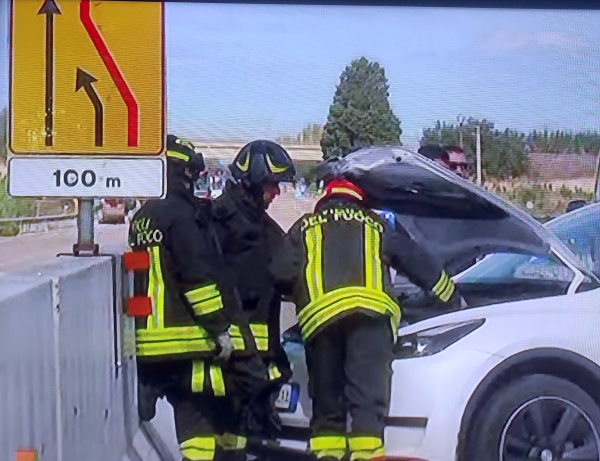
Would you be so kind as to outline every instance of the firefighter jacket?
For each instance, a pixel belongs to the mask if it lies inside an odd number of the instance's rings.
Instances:
[[[240,184],[230,180],[226,184],[223,194],[214,200],[212,214],[215,227],[221,243],[228,276],[239,291],[241,300],[243,321],[248,322],[254,335],[259,353],[269,367],[271,379],[287,381],[291,375],[289,363],[281,345],[280,334],[281,295],[274,287],[274,281],[269,271],[273,250],[281,246],[286,232],[267,214],[259,200]]]
[[[314,213],[302,216],[290,229],[281,250],[277,252],[270,269],[276,280],[276,286],[296,304],[299,324],[304,340],[308,341],[331,323],[347,315],[358,311],[375,316],[382,315],[389,316],[394,337],[397,333],[401,313],[399,305],[391,295],[390,266],[407,275],[410,281],[424,290],[431,291],[445,304],[458,304],[460,299],[452,281],[444,270],[424,248],[411,239],[404,229],[387,227],[384,221],[376,214],[365,208],[340,199],[332,199],[317,208]]]
[[[215,247],[206,229],[208,220],[205,208],[182,184],[176,185],[170,184],[166,200],[148,200],[135,215],[130,225],[129,244],[133,252],[148,252],[150,259],[150,269],[144,272],[136,272],[134,278],[134,295],[151,297],[152,303],[152,315],[136,319],[137,356],[141,360],[189,359],[196,360],[214,356],[216,348],[215,341],[216,336],[228,330],[230,325],[224,306],[230,302],[231,296],[220,281],[222,277],[217,262]]]

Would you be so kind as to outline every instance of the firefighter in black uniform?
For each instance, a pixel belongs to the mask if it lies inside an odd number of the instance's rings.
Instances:
[[[281,294],[274,289],[274,282],[269,273],[270,260],[273,249],[281,245],[286,232],[267,214],[266,210],[272,201],[280,192],[279,183],[294,181],[295,167],[288,153],[279,145],[273,142],[258,140],[249,143],[243,147],[229,166],[233,179],[228,180],[221,196],[214,200],[212,217],[221,243],[226,266],[239,293],[240,304],[238,314],[250,328],[255,338],[257,350],[268,371],[270,381],[259,395],[243,404],[248,413],[244,416],[249,422],[249,430],[255,435],[265,438],[273,437],[278,429],[278,417],[274,407],[274,400],[280,384],[287,381],[291,376],[290,364],[280,342],[280,322]]]
[[[133,217],[130,227],[129,242],[133,255],[143,255],[149,259],[149,269],[134,274],[134,299],[150,300],[152,313],[146,317],[136,318],[136,347],[138,368],[140,416],[142,420],[150,420],[154,416],[156,399],[165,395],[174,408],[176,432],[184,461],[210,461],[215,459],[216,447],[229,423],[223,416],[230,413],[231,401],[227,396],[227,380],[222,367],[236,349],[243,350],[244,346],[240,333],[230,322],[227,307],[232,301],[231,289],[223,282],[223,272],[217,263],[219,259],[215,244],[208,231],[210,222],[207,206],[194,197],[194,184],[205,167],[201,154],[196,154],[193,145],[170,134],[167,139],[167,195],[165,200],[148,200]]]
[[[304,340],[309,379],[309,393],[313,403],[311,451],[319,460],[340,460],[350,452],[350,460],[369,460],[384,455],[384,419],[389,409],[393,351],[401,314],[399,305],[388,293],[391,284],[389,266],[407,274],[412,282],[425,290],[431,291],[448,307],[460,307],[460,298],[451,279],[423,248],[419,247],[402,228],[395,232],[376,214],[367,208],[365,194],[351,179],[329,178],[324,197],[316,204],[315,211],[302,217],[290,228],[282,251],[278,252],[271,269],[282,292],[291,296],[296,305],[300,329]],[[347,434],[347,412],[352,418],[351,432]]]

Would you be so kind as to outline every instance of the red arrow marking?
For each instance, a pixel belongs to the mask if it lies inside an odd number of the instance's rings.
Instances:
[[[91,16],[91,0],[81,0],[80,7],[80,19],[105,65],[121,96],[127,107],[128,113],[128,147],[137,147],[139,136],[139,108],[138,103],[131,89],[125,79],[97,26]]]

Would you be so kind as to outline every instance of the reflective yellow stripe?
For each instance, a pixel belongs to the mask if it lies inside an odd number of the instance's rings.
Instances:
[[[280,371],[277,366],[272,364],[272,365],[269,366],[269,376],[270,380],[275,380],[281,377],[282,375]]]
[[[207,332],[198,326],[193,326],[189,327],[176,327],[161,329],[154,329],[148,330],[140,329],[136,330],[136,343],[137,355],[142,356],[151,356],[172,355],[197,352],[207,352],[216,350],[216,345]]]
[[[198,316],[206,315],[217,311],[223,309],[223,305],[221,296],[219,295],[218,297],[203,301],[192,305],[195,314]]]
[[[342,187],[336,187],[332,188],[331,193],[338,193],[347,194],[352,196],[362,201],[363,197],[358,193],[348,188]]]
[[[356,461],[371,460],[377,458],[385,458],[385,447],[381,447],[377,449],[372,451],[357,451],[352,453],[350,457],[350,461]]]
[[[240,330],[238,326],[235,325],[231,325],[228,331],[232,340],[233,345],[235,350],[244,350],[245,348],[245,344]]]
[[[454,292],[455,286],[453,282],[449,277],[445,271],[443,271],[440,278],[436,284],[432,289],[432,291],[438,298],[444,302],[448,301]]]
[[[225,450],[244,450],[247,444],[247,440],[245,437],[236,435],[229,433],[225,433],[224,435],[215,437],[217,444]]]
[[[324,309],[319,315],[315,315],[307,324],[301,326],[302,333],[305,341],[308,341],[320,326],[325,324],[344,312],[359,308],[366,309],[384,315],[389,315],[389,306],[379,300],[357,295],[349,299],[340,300]],[[397,332],[394,326],[398,324],[398,317],[391,317],[392,334],[396,336]]]
[[[172,341],[159,343],[137,344],[136,347],[136,354],[141,357],[156,357],[168,355],[174,355],[194,353],[201,353],[214,351],[214,346],[208,345],[206,341],[202,340],[185,340],[183,341]]]
[[[452,280],[449,279],[449,283],[447,284],[446,288],[439,296],[440,299],[444,302],[448,302],[455,290],[455,286]]]
[[[196,437],[183,442],[180,446],[180,450],[183,457],[188,459],[191,461],[212,461],[214,457],[216,446],[216,442],[214,437],[210,436],[211,437]]]
[[[192,365],[192,380],[191,384],[192,392],[196,393],[203,392],[204,388],[204,383],[205,375],[204,370],[205,366],[204,362],[200,361],[194,361]]]
[[[188,326],[184,327],[172,327],[155,330],[138,329],[136,333],[138,342],[158,342],[174,340],[179,340],[200,339],[209,341],[214,344],[208,332],[199,326]]]
[[[382,263],[380,255],[381,247],[380,249],[381,234],[370,226],[365,224],[364,228],[365,232],[365,275],[366,287],[370,289],[382,291],[383,290]]]
[[[352,453],[350,458],[352,461],[357,460],[370,460],[377,457],[381,457],[385,456],[385,451],[383,441],[380,437],[349,437],[348,441],[350,450]]]
[[[439,296],[445,289],[447,285],[450,280],[446,272],[442,270],[442,273],[438,281],[434,286],[431,291],[437,296]]]
[[[298,320],[301,325],[309,321],[315,315],[332,304],[345,298],[350,298],[357,296],[372,298],[383,302],[389,304],[390,314],[399,314],[400,309],[397,303],[386,293],[382,291],[368,289],[364,287],[358,287],[353,286],[336,289],[324,295],[310,303],[302,309],[298,315]],[[368,308],[368,306],[363,307]]]
[[[167,153],[167,157],[176,158],[184,161],[187,162],[189,161],[189,156],[182,153],[176,151],[168,150]]]
[[[212,388],[215,396],[225,396],[225,386],[223,374],[221,369],[219,366],[211,365],[210,368],[210,375]]]
[[[223,308],[221,296],[215,283],[207,286],[202,287],[191,290],[185,293],[186,298],[193,308],[195,313],[199,316],[211,313]]]
[[[256,345],[259,351],[268,351],[269,346],[268,327],[266,324],[251,324],[250,328],[255,338]],[[240,328],[236,325],[231,325],[229,329],[229,333],[232,339],[235,350],[245,350],[245,345]]]
[[[256,344],[259,351],[268,351],[269,345],[268,325],[264,324],[251,324],[250,328],[255,338]]]
[[[322,229],[320,225],[318,225],[306,230],[305,237],[305,243],[307,251],[307,265],[305,273],[306,281],[311,301],[319,298],[323,294],[322,275]]]
[[[363,287],[346,287],[335,290],[324,295],[319,299],[302,309],[298,317],[304,339],[308,340],[319,326],[327,322],[342,312],[356,308],[368,309],[383,315],[389,315],[392,320],[392,327],[396,336],[397,332],[393,325],[398,325],[400,320],[401,314],[398,304],[385,292],[367,289]]]
[[[160,248],[155,246],[148,248],[150,259],[148,294],[152,301],[152,314],[147,319],[147,329],[158,329],[163,327],[164,323],[164,300],[165,290],[160,259]]]
[[[219,296],[221,295],[217,288],[215,284],[202,287],[191,290],[185,293],[186,297],[191,305],[209,299]]]
[[[341,449],[345,450],[347,446],[347,440],[345,436],[318,436],[310,439],[310,447],[311,451],[317,451],[325,449]]]

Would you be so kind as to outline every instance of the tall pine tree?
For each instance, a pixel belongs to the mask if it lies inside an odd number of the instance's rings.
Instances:
[[[400,137],[402,133],[400,126],[400,121],[394,114],[389,103],[389,87],[384,69],[376,62],[371,62],[364,57],[351,62],[342,73],[330,108],[327,122],[324,127],[321,144],[324,159],[334,156],[342,156],[359,148],[374,145],[392,144],[401,145]]]

